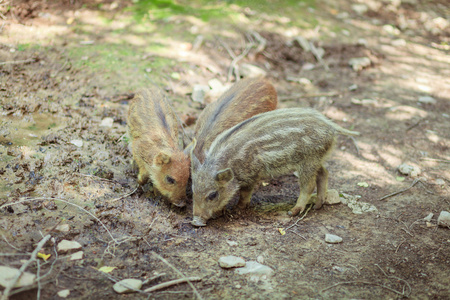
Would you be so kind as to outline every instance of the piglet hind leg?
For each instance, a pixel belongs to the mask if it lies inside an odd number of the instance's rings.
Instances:
[[[240,194],[239,201],[237,205],[238,208],[241,209],[248,207],[251,201],[251,197],[253,193],[254,188],[254,184],[253,186],[241,187],[240,190]]]
[[[318,172],[316,179],[317,189],[317,201],[314,206],[314,209],[320,209],[325,201],[327,197],[328,185],[328,171],[324,168],[322,165]]]
[[[288,212],[288,215],[293,216],[295,216],[304,211],[316,186],[316,177],[314,176],[303,177],[308,179],[299,179],[300,190],[300,194],[297,201],[295,206]]]

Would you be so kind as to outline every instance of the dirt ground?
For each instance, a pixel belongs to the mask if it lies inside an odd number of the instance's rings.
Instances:
[[[20,268],[45,235],[52,235],[41,251],[51,257],[30,265],[26,271],[40,275],[38,284],[12,293],[11,299],[59,299],[58,292],[69,288],[72,299],[173,299],[198,297],[190,285],[184,283],[153,292],[118,295],[112,288],[114,281],[127,278],[147,279],[160,275],[143,288],[186,276],[202,278],[192,284],[203,299],[450,299],[450,229],[436,226],[440,211],[450,211],[450,43],[449,6],[446,1],[285,1],[268,1],[265,6],[245,1],[214,1],[187,9],[186,2],[156,1],[173,4],[158,10],[150,6],[150,14],[142,16],[135,1],[0,1],[1,22],[0,33],[0,233],[1,265]],[[216,79],[227,86],[236,80],[229,70],[233,59],[230,52],[236,57],[236,67],[248,62],[266,71],[267,77],[277,89],[280,107],[314,107],[343,127],[362,132],[355,140],[341,136],[327,166],[330,174],[329,187],[374,207],[375,211],[356,214],[345,204],[327,205],[319,210],[311,210],[301,219],[286,215],[300,192],[294,175],[275,178],[262,183],[253,196],[251,207],[245,211],[230,210],[201,229],[191,226],[192,202],[184,209],[172,207],[146,187],[138,188],[125,138],[128,102],[139,88],[153,83],[165,89],[181,119],[188,123],[186,134],[192,133],[192,124],[206,103],[218,97],[213,94],[202,103],[191,100],[192,86]],[[274,270],[273,275],[260,277],[241,275],[218,266],[219,257],[236,254],[248,261],[258,260]],[[69,254],[57,253],[56,246],[62,239],[81,243],[84,259],[70,260]],[[325,51],[321,59],[302,48],[296,39],[299,35]],[[349,59],[368,56],[371,64],[357,71],[349,67]],[[418,176],[401,175],[396,167],[403,163],[420,168]],[[342,236],[342,244],[327,244],[324,239],[326,233]],[[104,265],[116,268],[107,274],[97,270]],[[253,41],[255,45],[239,60],[239,56]],[[113,119],[112,126],[104,125],[108,117]],[[431,213],[435,214],[429,222],[423,219]],[[68,231],[56,226],[69,224]],[[258,41],[255,31],[267,42]],[[384,195],[400,192],[381,201]]]

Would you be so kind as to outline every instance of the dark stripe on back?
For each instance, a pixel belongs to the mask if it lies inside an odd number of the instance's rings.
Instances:
[[[156,114],[161,122],[161,125],[165,128],[168,133],[170,133],[170,127],[168,123],[167,122],[165,115],[159,102],[157,101],[153,101]],[[162,101],[164,101],[163,99]]]
[[[216,120],[217,118],[226,108],[232,101],[234,98],[237,92],[233,91],[223,100],[220,100],[219,98],[220,104],[215,110],[214,113],[208,121],[209,124],[213,124]]]
[[[244,127],[250,123],[254,121],[262,115],[263,114],[259,114],[259,115],[254,116],[240,123],[229,129],[225,132],[227,134],[222,135],[220,141],[218,141],[218,144],[222,144],[232,135],[237,131]]]

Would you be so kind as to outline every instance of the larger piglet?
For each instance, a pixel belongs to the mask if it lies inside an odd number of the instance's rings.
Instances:
[[[201,113],[196,123],[194,131],[194,135],[197,142],[193,153],[202,163],[205,158],[204,153],[210,146],[218,135],[224,131],[245,120],[255,115],[276,109],[277,103],[277,94],[273,85],[262,77],[243,79],[236,83],[228,90],[216,101],[208,105]]]
[[[178,125],[176,116],[167,100],[162,92],[156,88],[144,90],[135,96],[135,97],[130,103],[128,114],[128,134],[130,139],[133,158],[139,168],[138,181],[139,184],[144,184],[150,179],[156,189],[163,195],[173,204],[180,207],[185,204],[187,182],[190,174],[189,168],[190,164],[189,158],[178,146]]]
[[[225,131],[216,138],[207,152],[203,164],[196,158],[195,154],[191,153],[191,158],[193,166],[192,174],[193,206],[193,219],[192,224],[196,226],[205,226],[208,219],[221,212],[237,192],[239,192],[239,207],[246,207],[250,202],[254,187],[261,179],[290,174],[297,170],[300,193],[295,206],[290,210],[289,215],[296,215],[304,210],[316,185],[318,198],[314,208],[320,208],[326,198],[328,173],[323,164],[333,148],[337,134],[356,135],[360,133],[347,130],[334,123],[315,110],[304,108],[289,108],[276,110],[260,114],[248,119]]]

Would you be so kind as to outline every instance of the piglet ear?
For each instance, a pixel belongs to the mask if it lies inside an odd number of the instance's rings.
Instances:
[[[163,152],[159,152],[155,157],[154,159],[154,163],[157,165],[169,164],[168,163],[170,162],[171,158],[172,157],[168,154]]]
[[[233,171],[229,168],[226,169],[222,170],[221,170],[216,173],[215,180],[219,185],[223,185],[228,182],[232,180],[234,177]]]
[[[191,170],[194,171],[198,169],[201,165],[200,161],[198,159],[194,153],[195,148],[197,143],[197,140],[194,138],[192,142],[185,148],[184,153],[189,155],[191,163]]]
[[[196,138],[193,138],[192,142],[188,144],[184,150],[183,151],[185,155],[192,155],[194,149],[195,149],[197,142]]]

